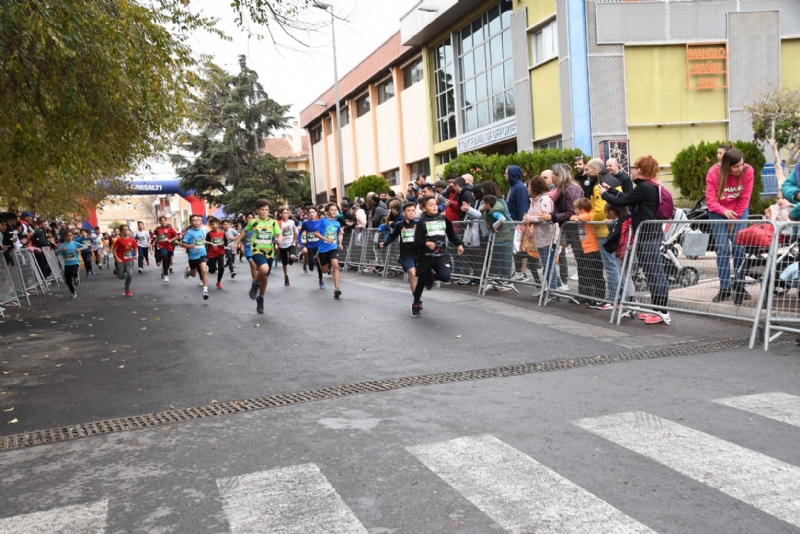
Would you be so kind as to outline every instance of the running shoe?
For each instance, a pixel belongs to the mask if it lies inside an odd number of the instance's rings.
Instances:
[[[72,293],[70,298],[74,299],[77,298],[77,293]]]
[[[325,285],[323,281],[321,279],[319,282],[319,288],[321,289],[325,289]]]
[[[303,270],[304,273],[308,273],[308,269],[307,266],[304,265]]]
[[[249,292],[249,297],[253,300],[255,300],[257,296],[259,288],[259,284],[257,281],[253,281]]]
[[[656,314],[653,314],[649,317],[644,320],[645,324],[658,324],[663,323],[668,325],[672,322],[670,318],[669,313],[664,313],[660,315]]]
[[[588,308],[593,309],[602,309],[602,303],[595,301],[588,301],[586,304]]]
[[[169,282],[169,277],[167,276],[163,276],[164,283],[165,282]]]
[[[232,272],[231,273],[231,279],[234,279],[237,273],[234,271]]]
[[[631,310],[630,310],[624,309],[626,310],[622,310],[621,313],[620,317],[623,318],[628,318],[632,317],[632,313]],[[617,306],[618,310],[620,307],[621,306]]]
[[[421,313],[420,314],[421,309],[419,304],[420,303],[416,302],[412,304],[411,312],[411,316],[416,318],[420,317]]]
[[[434,278],[431,276],[429,276],[428,280],[427,280],[425,288],[430,291],[432,289],[435,282]]]
[[[198,282],[198,286],[203,287],[203,284],[202,279]]]
[[[209,299],[209,295],[206,288],[206,290],[203,291],[203,298],[204,300],[208,300]]]
[[[164,276],[163,271],[160,275],[163,280],[165,278],[165,274]]]
[[[91,270],[90,273],[91,276],[95,276],[95,274],[96,274],[94,270]]]
[[[335,299],[339,299],[342,293],[341,289],[340,288],[336,288],[334,292],[334,297]]]
[[[257,305],[257,313],[262,314],[264,313],[264,297],[263,295],[259,295],[256,299]]]
[[[558,290],[563,292],[568,291],[569,291],[569,288],[567,284],[561,284],[558,288]]]
[[[171,274],[173,273],[173,269],[171,266],[169,269],[169,273]]]
[[[184,272],[184,279],[187,280],[190,276],[190,269],[187,265],[187,267]],[[170,271],[171,273],[171,270]]]
[[[141,274],[143,273],[143,269],[142,268],[138,268],[138,273]]]
[[[285,286],[290,286],[290,283],[289,278],[287,275],[285,278]]]
[[[602,303],[595,309],[604,310],[609,310],[613,309],[613,306],[609,303]]]
[[[81,278],[77,277],[75,278],[74,279],[74,285],[76,286],[80,285],[80,279]]]
[[[125,296],[128,297],[132,297],[132,292],[131,294],[130,290],[126,290],[125,292]]]
[[[222,286],[221,282],[217,282],[216,285],[217,289],[222,289]]]
[[[654,314],[650,313],[640,313],[637,317],[641,320],[646,320]]]

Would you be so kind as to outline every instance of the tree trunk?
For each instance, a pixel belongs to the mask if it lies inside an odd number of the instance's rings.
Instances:
[[[782,160],[775,137],[776,120],[775,122],[774,118],[771,122],[771,129],[769,142],[773,150],[775,162],[775,170],[778,188],[780,190],[785,180],[783,169]]]

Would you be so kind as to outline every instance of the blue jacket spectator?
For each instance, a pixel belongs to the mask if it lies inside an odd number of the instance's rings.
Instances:
[[[524,216],[527,212],[530,206],[529,197],[527,190],[522,180],[522,171],[518,166],[510,165],[506,171],[506,176],[510,184],[510,189],[507,198],[507,207],[513,221],[521,221]]]
[[[792,172],[782,185],[781,190],[783,197],[791,203],[795,204],[795,206],[790,213],[790,219],[795,221],[800,220],[800,188],[798,185],[798,176],[797,165]]]

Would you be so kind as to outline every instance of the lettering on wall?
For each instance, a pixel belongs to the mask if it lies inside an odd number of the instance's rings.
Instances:
[[[724,89],[728,87],[728,53],[726,41],[718,43],[706,43],[686,44],[686,77],[688,90],[703,90]]]
[[[516,119],[512,117],[500,122],[489,126],[458,138],[458,153],[468,152],[484,146],[508,139],[516,137]]]

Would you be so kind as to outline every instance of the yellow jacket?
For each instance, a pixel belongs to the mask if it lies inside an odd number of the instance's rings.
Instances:
[[[592,209],[592,221],[606,221],[605,210],[606,201],[601,198],[602,192],[599,187],[599,179],[597,184],[593,187],[593,191],[591,199]],[[597,238],[607,238],[609,231],[607,225],[598,225],[593,228]],[[623,188],[620,186],[615,188],[621,192]]]

